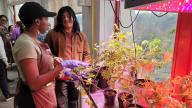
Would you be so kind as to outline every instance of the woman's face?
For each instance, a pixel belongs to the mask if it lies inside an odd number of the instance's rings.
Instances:
[[[39,30],[41,34],[42,32],[42,34],[46,32],[49,28],[48,18],[47,17],[43,17],[40,19]]]
[[[64,12],[63,19],[63,25],[65,29],[72,29],[73,27],[74,20],[72,16],[70,16],[68,12]]]
[[[0,20],[0,26],[5,26],[7,23],[7,18],[6,17],[2,17]]]

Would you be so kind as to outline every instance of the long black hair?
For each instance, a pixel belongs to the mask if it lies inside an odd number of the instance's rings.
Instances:
[[[72,17],[74,21],[73,26],[72,32],[76,33],[80,32],[80,28],[79,23],[75,14],[74,10],[69,6],[63,6],[65,7],[60,8],[59,12],[58,12],[56,24],[54,28],[55,31],[59,32],[63,32],[64,27],[63,24],[63,16],[66,11],[70,16],[71,17]]]

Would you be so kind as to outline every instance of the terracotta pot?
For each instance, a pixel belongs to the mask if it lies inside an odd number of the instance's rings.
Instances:
[[[113,106],[115,103],[115,99],[117,92],[115,90],[111,89],[106,89],[108,90],[104,90],[104,91],[105,105],[108,106]]]
[[[118,94],[119,108],[126,108],[131,104],[133,103],[133,95],[126,92],[122,92]]]

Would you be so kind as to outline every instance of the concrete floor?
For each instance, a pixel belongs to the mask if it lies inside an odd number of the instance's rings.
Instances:
[[[16,84],[18,79],[18,74],[16,70],[16,66],[14,65],[12,69],[8,71],[8,78],[12,80],[14,80],[14,82],[9,83],[9,89],[11,93],[15,93]],[[7,102],[5,102],[5,99],[3,95],[2,94],[1,89],[0,91],[0,108],[14,108],[13,105],[13,99],[12,99]]]

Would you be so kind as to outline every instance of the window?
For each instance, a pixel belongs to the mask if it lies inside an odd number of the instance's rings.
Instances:
[[[83,28],[82,23],[82,14],[76,14],[76,16],[80,26],[80,27],[81,32]]]
[[[163,52],[168,51],[172,54],[173,54],[175,38],[175,34],[177,19],[177,13],[169,13],[163,16],[164,17],[159,17],[155,16],[152,12],[148,11],[141,11],[139,14],[139,15],[135,22],[134,26],[135,40],[137,44],[139,44],[144,40],[152,40],[156,38],[160,39],[162,42]],[[170,78],[172,62],[171,62],[163,68],[157,69],[155,71],[154,79],[158,81],[161,81],[167,79],[169,76]],[[164,12],[154,12],[159,15],[164,14]]]

